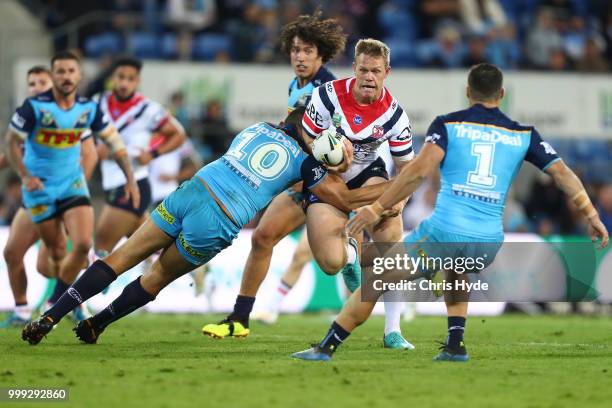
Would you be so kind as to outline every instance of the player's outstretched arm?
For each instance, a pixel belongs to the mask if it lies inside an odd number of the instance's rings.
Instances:
[[[347,224],[349,235],[354,236],[367,227],[372,225],[379,221],[384,211],[391,209],[394,205],[410,196],[433,170],[438,167],[445,154],[444,150],[438,146],[431,143],[425,143],[424,147],[416,158],[406,165],[402,167],[401,171],[382,195],[379,199],[370,205],[361,208],[357,211],[357,215],[350,220]]]
[[[23,157],[21,145],[23,139],[20,134],[9,128],[6,134],[5,139],[8,145],[7,158],[12,167],[20,177],[24,186],[27,191],[42,190],[44,189],[44,185],[40,179],[31,175],[23,162]]]
[[[126,148],[122,138],[116,129],[111,123],[103,130],[97,134],[108,147],[116,162],[119,166],[124,174],[127,180],[125,188],[126,200],[132,199],[133,208],[138,208],[140,205],[140,193],[134,176]]]
[[[160,145],[149,151],[143,152],[138,158],[138,163],[144,166],[160,155],[168,153],[180,147],[187,139],[186,133],[182,125],[174,117],[170,116],[169,120],[160,127],[157,132],[164,136],[164,142]]]
[[[596,242],[598,238],[602,238],[599,248],[605,248],[609,242],[609,234],[606,228],[602,222],[597,211],[591,201],[582,183],[575,173],[561,160],[557,160],[544,171],[552,176],[555,182],[560,189],[571,198],[576,207],[587,220],[589,224],[589,231],[592,241]]]
[[[81,163],[86,180],[90,180],[98,161],[98,155],[96,147],[94,141],[94,137],[89,137],[81,142]]]

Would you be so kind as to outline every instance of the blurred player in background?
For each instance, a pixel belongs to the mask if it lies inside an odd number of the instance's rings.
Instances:
[[[245,129],[235,137],[228,151],[219,159],[199,170],[193,178],[182,185],[159,205],[148,220],[120,247],[104,259],[94,262],[85,272],[40,319],[25,326],[21,338],[34,345],[40,342],[67,313],[79,304],[100,292],[109,285],[121,274],[130,269],[159,249],[163,249],[162,253],[149,270],[126,286],[121,295],[97,315],[78,324],[75,330],[78,338],[87,343],[94,343],[109,324],[152,301],[163,288],[179,277],[200,265],[204,264],[229,245],[247,223],[277,195],[301,179],[309,189],[345,211],[373,201],[383,192],[386,184],[349,191],[339,177],[327,173],[324,167],[308,154],[309,148],[304,142],[299,125],[304,109],[297,109],[287,117],[283,127],[265,123],[257,123]],[[246,336],[250,330],[237,322],[227,327],[234,336]],[[344,152],[345,161],[350,162],[350,146]]]
[[[33,311],[27,300],[27,278],[23,259],[28,249],[38,241],[40,236],[25,207],[20,207],[12,220],[8,238],[3,254],[7,265],[9,280],[15,302],[15,308],[5,321],[0,323],[0,328],[21,327],[31,320]],[[45,66],[34,66],[28,70],[26,78],[28,96],[32,97],[49,90],[52,86],[51,72]],[[38,272],[47,278],[47,287],[41,300],[40,305],[46,300],[45,296],[50,295],[55,286],[55,280],[58,270],[58,265],[53,265],[45,245],[42,242],[39,248],[36,267]],[[92,138],[87,138],[82,141],[81,150],[81,162],[87,181],[91,177],[97,161],[97,156],[94,143]],[[8,160],[4,153],[0,153],[0,169],[9,165]]]
[[[51,59],[51,74],[53,85],[51,90],[27,99],[12,117],[6,136],[9,147],[8,157],[11,164],[22,180],[23,202],[54,262],[59,264],[55,289],[49,301],[54,303],[75,278],[82,267],[87,264],[87,257],[93,234],[93,213],[83,167],[80,160],[81,141],[91,137],[93,132],[110,145],[113,154],[129,181],[125,190],[133,199],[135,203],[139,203],[139,194],[121,137],[94,101],[77,95],[77,88],[82,76],[78,57],[69,52],[59,52]],[[73,249],[66,255],[65,227]],[[22,153],[21,143],[25,145]]]
[[[113,91],[102,94],[99,99],[100,108],[110,119],[119,132],[126,147],[140,194],[140,203],[136,206],[125,194],[126,178],[118,164],[109,159],[109,148],[101,142],[98,146],[98,154],[101,160],[102,185],[105,192],[106,202],[97,222],[95,238],[95,252],[97,257],[101,258],[107,255],[122,237],[131,235],[143,221],[151,201],[151,190],[148,167],[153,159],[177,149],[186,139],[184,128],[160,104],[145,97],[137,91],[140,84],[141,60],[129,57],[116,60],[111,79]],[[156,133],[164,137],[155,147],[150,147],[152,136]]]
[[[349,233],[355,234],[378,221],[382,212],[411,195],[422,182],[439,166],[441,175],[441,187],[434,213],[403,239],[406,253],[415,258],[422,249],[430,257],[465,257],[486,259],[484,267],[492,263],[504,240],[503,217],[506,195],[523,161],[528,161],[551,176],[559,188],[569,196],[588,223],[592,239],[602,238],[600,248],[607,247],[609,238],[608,233],[578,177],[558,156],[554,149],[542,139],[534,127],[520,125],[501,112],[499,106],[504,95],[502,72],[494,65],[483,63],[475,66],[469,71],[467,92],[470,108],[438,117],[430,125],[423,149],[415,160],[405,167],[389,189],[374,203],[361,209],[348,223]],[[375,303],[361,300],[361,289],[354,292],[322,341],[315,347],[292,355],[299,359],[327,361],[352,331],[369,317]],[[463,338],[467,314],[469,292],[451,295],[445,292],[448,317],[448,335],[439,353],[433,359],[437,361],[469,361]],[[446,281],[468,280],[467,275],[448,270]],[[412,271],[405,271],[403,278],[407,278]],[[460,245],[448,248],[453,243]]]
[[[288,97],[288,108],[289,112],[300,106],[307,106],[314,88],[335,79],[335,76],[323,65],[344,51],[346,38],[341,26],[333,19],[321,20],[322,12],[318,9],[312,16],[304,15],[284,27],[281,33],[281,51],[289,57],[291,65],[296,76],[289,84]],[[250,258],[253,262],[247,263],[243,277],[244,290],[240,294],[256,293],[260,285],[244,281],[251,280],[251,268],[263,268],[267,258],[267,266],[263,276],[267,273],[272,253],[272,248],[289,233],[304,224],[305,219],[301,207],[303,197],[301,182],[274,199],[264,214],[253,234],[253,244]],[[281,302],[298,281],[304,267],[313,257],[308,241],[306,230],[302,232],[290,264],[282,277],[273,295],[266,302],[265,308],[252,314],[252,318],[267,324],[273,324],[277,321]],[[279,217],[286,226],[279,225]],[[262,276],[258,270],[254,275]],[[247,289],[247,285],[252,285],[252,289]],[[282,216],[278,215],[280,209]]]
[[[281,32],[281,47],[283,52],[289,56],[295,75],[289,86],[288,108],[290,112],[301,106],[306,106],[314,88],[335,78],[323,65],[328,62],[345,49],[346,35],[339,24],[333,19],[322,20],[320,10],[312,16],[305,15],[286,25]],[[274,246],[290,233],[304,224],[305,216],[301,205],[302,197],[302,186],[298,184],[274,198],[264,213],[252,235],[252,246],[243,273],[240,291],[235,303],[234,311],[213,330],[219,338],[222,333],[228,332],[227,328],[235,321],[248,328],[250,315],[258,289],[268,273]],[[303,267],[312,257],[306,238],[302,237],[295,253],[291,266],[283,277],[275,294],[267,306],[271,310],[265,311],[258,316],[260,320],[270,323],[276,322],[279,304],[298,279]]]
[[[354,149],[354,160],[349,169],[341,175],[349,189],[387,181],[389,177],[385,164],[378,152],[380,146],[388,140],[389,150],[398,173],[414,157],[410,122],[407,115],[398,102],[383,85],[390,71],[390,51],[387,45],[375,39],[363,39],[356,44],[353,65],[354,77],[332,81],[314,90],[303,121],[304,128],[311,137],[316,137],[327,129],[334,129],[352,142]],[[361,274],[358,251],[344,252],[346,237],[343,230],[348,215],[321,200],[316,195],[308,193],[306,197],[308,236],[316,261],[326,273],[332,273],[347,263],[353,263],[355,267],[342,269],[349,288],[353,293],[361,284]],[[395,349],[411,349],[415,347],[401,335],[400,323],[403,304],[393,293],[383,295],[386,316],[383,343],[384,347]],[[396,242],[401,239],[403,232],[402,217],[396,216],[383,219],[367,232],[374,242],[385,243]],[[400,215],[406,200],[396,204],[395,211]]]

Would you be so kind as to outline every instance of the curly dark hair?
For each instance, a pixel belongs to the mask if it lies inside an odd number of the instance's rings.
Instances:
[[[286,55],[290,55],[293,41],[296,36],[305,42],[315,45],[319,54],[322,58],[322,62],[326,63],[340,53],[344,51],[347,37],[343,30],[342,26],[334,19],[322,19],[322,11],[318,8],[313,15],[302,15],[292,22],[284,26],[281,33],[281,49]]]

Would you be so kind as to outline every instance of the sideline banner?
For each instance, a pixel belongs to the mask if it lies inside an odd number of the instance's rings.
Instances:
[[[612,302],[612,251],[597,252],[597,267],[594,273],[583,275],[579,254],[566,249],[576,248],[566,242],[575,242],[576,238],[564,239],[555,236],[553,245],[532,234],[508,234],[505,241],[524,243],[519,247],[512,245],[504,245],[498,255],[496,272],[501,280],[522,291],[533,290],[539,285],[550,301],[556,295],[561,301],[567,296],[574,300],[590,300],[596,297],[601,301]],[[184,276],[162,291],[156,300],[147,306],[147,310],[154,312],[226,312],[231,310],[239,287],[243,269],[251,244],[251,231],[246,230],[241,232],[233,244],[210,262],[210,271],[205,278],[203,292],[197,295],[193,278],[189,275]],[[315,263],[311,262],[305,268],[299,281],[283,302],[281,311],[289,313],[308,311],[339,310],[347,293],[340,275],[329,277],[319,270]],[[263,283],[254,310],[265,308],[267,301],[276,289],[280,278],[291,260],[297,241],[296,236],[288,236],[275,249],[269,274]],[[28,280],[28,298],[31,305],[36,304],[44,292],[47,283],[36,271],[37,247],[32,247],[24,258]],[[96,296],[89,303],[92,309],[99,310],[120,294],[124,286],[143,272],[141,265],[121,276],[112,284],[107,293]],[[8,280],[6,265],[3,258],[0,264],[0,310],[10,310],[13,306],[13,299]],[[472,314],[499,314],[503,309],[503,302],[478,302],[469,307]],[[445,314],[443,301],[418,303],[417,312],[423,314]],[[8,228],[0,226],[0,248],[4,248],[8,234]],[[548,267],[539,270],[529,266],[539,259],[544,259]],[[409,298],[404,300],[419,302],[433,299]],[[382,313],[383,309],[380,302],[375,309],[375,313]],[[514,253],[518,247],[522,250],[520,254]],[[537,245],[524,245],[529,242],[538,243]]]

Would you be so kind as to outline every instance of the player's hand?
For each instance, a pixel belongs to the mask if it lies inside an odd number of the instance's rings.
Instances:
[[[44,190],[44,185],[41,180],[37,177],[31,176],[26,176],[22,179],[22,183],[25,187],[27,192],[31,192],[37,190]]]
[[[110,153],[109,149],[105,143],[100,143],[96,145],[96,148],[98,155],[99,160],[104,160],[109,159],[110,155]]]
[[[406,202],[406,200],[402,200],[391,208],[389,209],[384,210],[381,214],[381,218],[390,218],[395,217],[401,214],[405,206]]]
[[[598,238],[601,238],[601,243],[598,248],[602,249],[608,246],[609,240],[609,234],[606,228],[597,214],[595,216],[588,218],[589,226],[589,233],[591,237],[592,242],[596,242]]]
[[[339,165],[335,166],[326,166],[328,170],[340,173],[346,172],[352,163],[353,161],[353,148],[352,144],[346,137],[342,137],[342,141],[344,146],[343,151],[343,160]]]
[[[136,159],[139,164],[144,166],[145,165],[149,164],[153,159],[153,155],[148,151],[143,151]]]
[[[140,206],[140,193],[139,188],[137,184],[133,179],[132,181],[127,183],[125,187],[125,194],[124,196],[126,201],[132,200],[132,204],[133,208],[139,208]]]
[[[379,222],[384,209],[377,203],[362,207],[356,210],[356,215],[349,220],[346,225],[347,232],[349,236],[356,236],[365,229]]]

